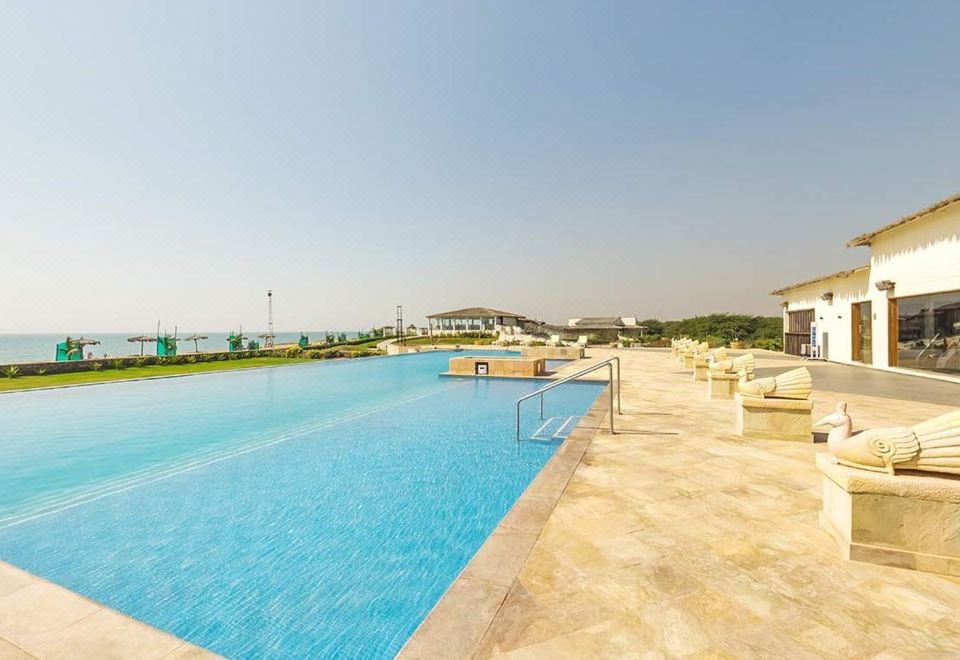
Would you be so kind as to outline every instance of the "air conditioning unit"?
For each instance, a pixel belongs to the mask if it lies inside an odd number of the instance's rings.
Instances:
[[[895,282],[890,280],[880,280],[875,283],[876,288],[880,291],[887,291],[895,289]]]
[[[834,297],[834,293],[832,292],[825,292],[821,294],[820,299],[824,301],[831,302],[833,302],[832,301]]]

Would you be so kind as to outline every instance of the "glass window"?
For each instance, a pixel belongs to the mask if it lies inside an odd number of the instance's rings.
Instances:
[[[898,367],[927,370],[948,373],[960,373],[960,291],[897,299],[898,321]]]

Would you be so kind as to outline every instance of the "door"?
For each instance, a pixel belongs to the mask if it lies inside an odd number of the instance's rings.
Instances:
[[[872,364],[872,304],[868,302],[852,304],[852,360],[861,362],[865,364]]]
[[[899,360],[899,347],[898,343],[899,335],[899,312],[896,299],[888,299],[888,365],[892,367],[898,366]]]
[[[785,332],[784,352],[788,354],[797,355],[801,355],[801,347],[805,344],[809,344],[810,339],[810,325],[814,320],[814,309],[788,311],[788,323]]]

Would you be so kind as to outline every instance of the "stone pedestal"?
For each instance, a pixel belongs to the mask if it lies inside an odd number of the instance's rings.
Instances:
[[[708,376],[708,399],[734,399],[738,391],[737,386],[739,379],[739,374],[733,374],[725,372],[709,371]]]
[[[813,442],[812,423],[813,402],[808,400],[783,399],[752,397],[737,393],[737,424],[736,433],[746,438],[786,440],[790,441]]]
[[[705,357],[697,356],[693,360],[693,380],[696,382],[707,382],[709,378],[709,364]]]
[[[960,577],[960,477],[944,475],[928,476],[917,473],[891,475],[837,465],[830,454],[818,453],[817,465],[822,474],[823,502],[819,516],[821,527],[833,536],[839,545],[843,556],[847,559]]]

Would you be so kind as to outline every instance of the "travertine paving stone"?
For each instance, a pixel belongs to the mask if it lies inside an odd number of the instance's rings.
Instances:
[[[639,657],[701,657],[880,658],[953,657],[960,655],[960,580],[843,560],[833,539],[818,526],[821,479],[814,458],[825,445],[742,438],[735,436],[736,402],[708,398],[702,383],[695,383],[668,351],[619,351],[623,364],[623,416],[617,419],[619,434],[611,436],[602,423],[482,640],[476,655],[528,658]],[[950,410],[945,406],[818,391],[814,378],[814,412],[831,410],[841,398],[856,405],[858,427],[915,423]],[[780,355],[770,360],[758,352],[758,367],[791,368]],[[609,353],[591,349],[591,356],[604,357]]]

